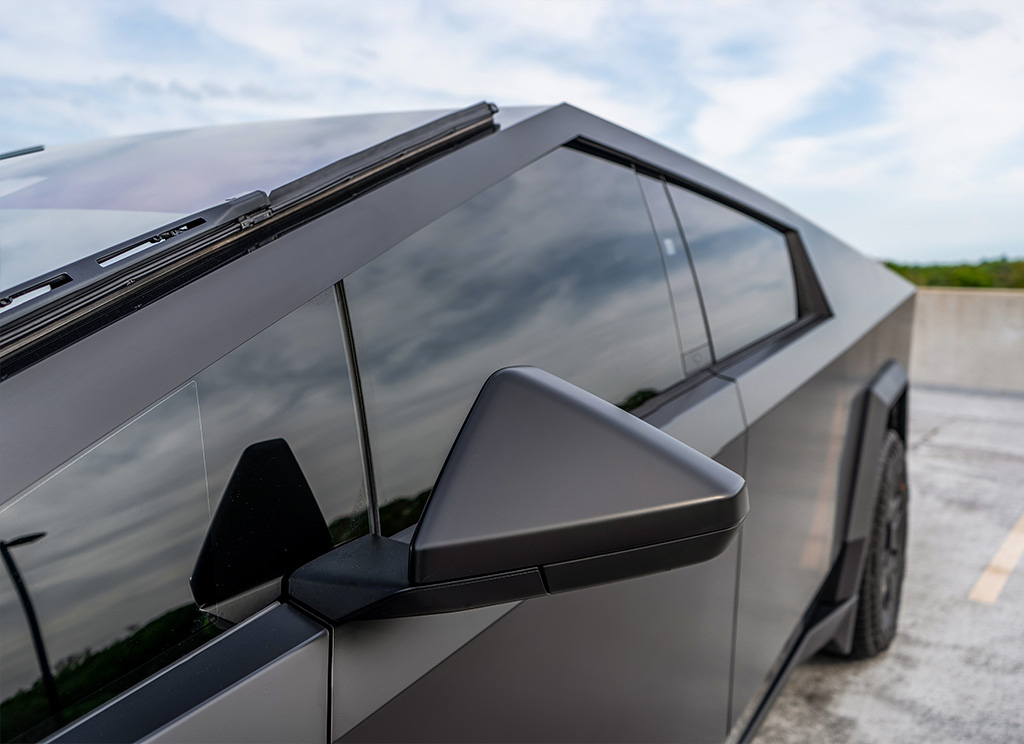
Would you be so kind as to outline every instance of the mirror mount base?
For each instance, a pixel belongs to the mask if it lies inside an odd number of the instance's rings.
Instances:
[[[731,528],[693,537],[597,556],[497,574],[415,585],[409,581],[409,545],[400,541],[370,534],[344,544],[295,571],[287,582],[288,600],[335,627],[345,622],[447,613],[543,596],[675,569],[708,560],[724,552],[738,531],[738,524]]]

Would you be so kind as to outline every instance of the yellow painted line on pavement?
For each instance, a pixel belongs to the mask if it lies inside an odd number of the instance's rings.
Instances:
[[[1022,515],[974,586],[969,595],[969,600],[981,603],[992,604],[997,600],[1010,575],[1024,554],[1024,515]]]

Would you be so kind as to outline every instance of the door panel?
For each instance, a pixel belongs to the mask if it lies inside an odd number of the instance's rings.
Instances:
[[[723,739],[727,734],[738,546],[735,542],[720,557],[703,564],[642,578],[498,607],[426,618],[356,623],[336,630],[334,660],[334,736],[349,741],[624,741],[707,741]],[[694,447],[742,474],[745,447],[739,401],[733,383],[707,375],[646,418],[671,432],[692,438]]]
[[[335,628],[332,670],[332,729],[334,738],[341,737],[426,674],[514,608],[517,603],[512,603],[449,614],[351,623]]]
[[[719,557],[705,564],[638,579],[525,601],[345,736],[344,741],[714,741],[726,736],[731,628],[737,551],[735,542]]]
[[[808,366],[805,362],[829,331],[827,322],[765,356],[753,356],[725,371],[736,378],[747,415],[753,417],[748,432],[747,478],[750,510],[742,528],[733,721],[761,698],[760,691],[783,661],[782,655],[798,630],[803,616],[823,583],[836,556],[836,529],[844,523],[858,436],[863,392],[885,360],[905,356],[904,319],[896,314],[878,326],[828,366],[804,381]],[[794,390],[790,395],[774,402],[768,397],[772,390]]]
[[[62,732],[52,742],[129,742],[133,741],[246,742],[316,742],[328,739],[328,657],[330,649],[327,630],[290,607],[275,605],[227,632],[158,675],[147,680]]]
[[[734,717],[738,715],[769,675],[830,569],[837,499],[837,475],[851,419],[849,390],[835,368],[828,369],[753,424],[748,431],[747,475],[750,510],[742,528],[742,541],[737,632]]]
[[[647,179],[646,202],[634,171],[574,150],[554,151],[467,202],[345,278],[344,289],[361,386],[383,534],[390,535],[414,523],[472,401],[487,377],[499,367],[523,364],[537,366],[642,417],[708,456],[723,456],[742,474],[745,424],[734,383],[700,370],[709,341],[681,235],[662,183]],[[427,618],[355,624],[336,630],[334,653],[334,736],[352,740],[672,740],[705,741],[727,735],[738,548],[734,543],[718,558],[697,566],[501,607]],[[693,372],[685,381],[684,351],[691,356]]]

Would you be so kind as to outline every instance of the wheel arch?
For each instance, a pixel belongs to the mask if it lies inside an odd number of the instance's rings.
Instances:
[[[865,568],[872,518],[876,504],[877,464],[886,433],[890,429],[895,430],[903,441],[907,442],[909,377],[902,363],[890,359],[879,370],[865,391],[855,468],[850,490],[849,505],[840,535],[841,545],[836,563],[820,598],[831,605],[837,605],[857,596]],[[849,622],[838,632],[832,642],[833,648],[842,653],[849,653],[852,647],[853,622]]]

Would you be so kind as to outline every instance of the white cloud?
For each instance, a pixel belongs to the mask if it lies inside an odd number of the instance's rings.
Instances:
[[[661,140],[777,196],[831,228],[855,222],[842,205],[856,199],[862,211],[853,229],[843,233],[858,243],[866,237],[890,256],[911,250],[911,235],[883,227],[901,215],[976,208],[986,194],[994,205],[1024,192],[1024,4],[1007,0],[912,0],[895,6],[880,0],[807,2],[754,0],[714,2],[612,1],[428,2],[422,0],[245,2],[178,0],[73,3],[39,0],[31,4],[5,3],[0,8],[0,87],[0,148],[207,124],[382,110],[451,107],[486,99],[505,104],[570,102]],[[1024,251],[1012,236],[1024,233],[1024,219],[1013,212],[995,218],[999,225],[972,224],[972,232],[952,230],[968,255],[971,241]],[[868,94],[872,108],[859,118],[846,115]],[[847,107],[831,114],[821,102],[838,99]],[[918,229],[927,235],[940,220],[919,220]],[[818,116],[813,132],[799,129],[806,116]]]

